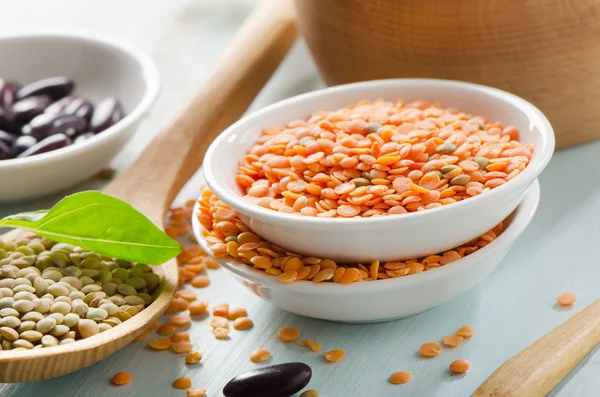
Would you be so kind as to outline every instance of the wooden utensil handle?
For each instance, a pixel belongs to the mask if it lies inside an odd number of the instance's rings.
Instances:
[[[196,92],[173,122],[164,129],[149,145],[133,165],[113,181],[104,191],[127,201],[157,224],[161,225],[165,209],[170,205],[177,193],[202,164],[205,151],[221,130],[238,119],[244,112],[269,79],[297,38],[297,30],[293,7],[289,0],[264,0],[241,27],[201,89]]]
[[[600,299],[584,309],[503,364],[474,392],[473,397],[541,397],[547,394],[574,368],[576,364],[600,342]]]

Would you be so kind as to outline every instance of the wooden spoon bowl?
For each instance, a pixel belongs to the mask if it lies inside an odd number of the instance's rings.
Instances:
[[[200,166],[207,147],[220,131],[240,117],[276,69],[298,36],[292,7],[288,0],[264,1],[243,25],[203,87],[197,92],[171,124],[156,137],[136,162],[105,189],[106,193],[125,200],[147,216],[157,225],[162,226],[165,213],[177,193]],[[129,343],[159,318],[169,305],[178,284],[178,264],[173,259],[153,269],[163,280],[159,294],[151,305],[122,324],[100,334],[67,345],[24,351],[0,351],[0,382],[5,383],[35,381],[64,375],[88,366],[108,356]],[[25,236],[25,232],[17,230],[1,236],[4,240],[16,239]]]

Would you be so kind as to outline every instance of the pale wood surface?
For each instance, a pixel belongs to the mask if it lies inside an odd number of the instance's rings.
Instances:
[[[198,297],[214,303],[224,301],[246,307],[256,324],[254,330],[232,333],[232,340],[224,342],[215,341],[206,322],[200,322],[191,329],[192,340],[204,355],[203,364],[195,368],[185,368],[180,357],[167,352],[151,352],[142,344],[132,344],[92,367],[58,379],[19,385],[0,385],[0,397],[91,397],[184,396],[170,385],[177,376],[190,376],[195,386],[207,388],[210,397],[220,396],[220,389],[229,377],[256,366],[247,360],[248,354],[257,347],[270,349],[276,363],[298,360],[308,363],[315,370],[311,385],[327,397],[364,396],[456,397],[469,396],[497,367],[594,300],[599,296],[600,272],[595,254],[600,226],[600,179],[596,160],[600,142],[557,153],[542,177],[542,201],[537,215],[498,270],[478,287],[447,304],[411,318],[389,323],[370,325],[343,325],[308,319],[285,313],[269,306],[237,285],[224,270],[209,273],[212,283],[208,289],[198,290]],[[22,26],[58,25],[92,29],[122,37],[146,50],[155,60],[163,75],[163,89],[156,107],[134,140],[113,163],[120,171],[131,163],[151,137],[169,121],[173,113],[206,76],[250,9],[250,1],[169,0],[148,2],[139,0],[117,1],[0,0],[0,15],[11,14],[0,25],[0,32]],[[300,43],[252,107],[258,108],[279,99],[322,86],[305,46]],[[594,396],[600,394],[600,355],[595,353],[585,358],[551,396],[557,397]],[[283,326],[298,326],[305,335],[320,341],[325,349],[346,348],[347,356],[337,364],[324,364],[322,357],[297,347],[276,342],[276,331]],[[421,343],[437,339],[464,324],[473,325],[477,334],[457,350],[447,350],[434,360],[422,360],[414,354]],[[1,206],[0,215],[50,206],[59,196],[24,203]],[[572,310],[554,309],[554,297],[565,291],[574,291],[579,299]],[[448,376],[447,366],[453,359],[468,358],[473,367],[466,376]],[[413,371],[413,380],[408,385],[392,386],[386,380],[390,373],[400,370]],[[116,371],[130,371],[133,375],[132,384],[118,389],[109,384],[110,378]],[[197,195],[200,181],[197,174],[183,190],[180,200]],[[102,181],[94,180],[81,185],[77,189],[102,188]]]
[[[297,0],[301,28],[328,83],[338,84],[346,82],[379,78],[428,77],[462,80],[489,85],[510,91],[534,103],[547,114],[557,133],[556,147],[566,147],[586,142],[600,137],[597,127],[600,117],[595,110],[599,105],[600,74],[596,73],[600,59],[600,42],[598,38],[600,3],[596,1],[538,0],[475,1],[471,0],[402,0]]]

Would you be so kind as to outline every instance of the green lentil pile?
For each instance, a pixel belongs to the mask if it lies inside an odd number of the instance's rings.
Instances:
[[[78,247],[41,238],[34,238],[7,242],[0,240],[0,350],[10,350],[40,348],[72,343],[110,329],[137,314],[153,301],[152,293],[159,287],[159,276],[154,273],[149,265],[139,264],[101,256]]]

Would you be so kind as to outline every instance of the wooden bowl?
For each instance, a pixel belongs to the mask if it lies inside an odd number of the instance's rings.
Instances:
[[[132,318],[117,326],[98,335],[69,344],[53,347],[39,349],[19,351],[0,351],[0,383],[15,383],[42,380],[64,375],[93,364],[110,355],[131,342],[160,317],[172,300],[178,281],[178,263],[173,259],[162,265],[154,267],[153,271],[161,277],[161,285],[155,293],[153,303]],[[3,240],[16,240],[22,237],[27,237],[29,234],[18,229],[2,236]]]
[[[523,97],[541,109],[553,124],[558,148],[584,143],[599,137],[600,107],[600,17],[600,2],[579,0],[568,2],[561,0],[500,1],[444,0],[296,0],[300,28],[327,84],[334,85],[363,80],[406,77],[442,78],[474,82],[499,88]]]

